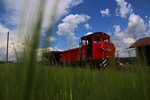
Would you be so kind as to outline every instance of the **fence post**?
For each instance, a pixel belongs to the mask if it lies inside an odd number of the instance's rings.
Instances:
[[[8,30],[7,39],[7,45],[6,58],[6,62],[8,62],[8,53],[9,41],[9,32]]]

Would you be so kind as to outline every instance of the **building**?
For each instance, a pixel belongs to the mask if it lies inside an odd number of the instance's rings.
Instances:
[[[142,65],[146,65],[150,66],[150,37],[145,37],[147,38],[142,38],[138,40],[129,47],[130,48],[136,48],[136,55],[139,59],[139,60]]]

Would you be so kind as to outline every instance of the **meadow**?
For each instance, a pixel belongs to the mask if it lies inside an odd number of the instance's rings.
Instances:
[[[141,66],[136,66],[136,71],[132,72],[128,71],[118,71],[114,69],[111,68],[106,70],[98,70],[86,68],[78,68],[80,67],[73,68],[69,67],[53,66],[47,66],[43,64],[36,64],[34,65],[32,70],[28,69],[28,67],[24,64],[1,64],[0,67],[0,100],[149,100],[150,98],[150,81],[149,74],[150,76],[150,71],[140,67]]]

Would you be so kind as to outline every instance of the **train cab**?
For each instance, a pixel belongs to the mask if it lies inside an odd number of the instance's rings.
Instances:
[[[113,58],[115,57],[114,53],[115,55],[115,49],[114,45],[110,40],[110,36],[102,32],[98,32],[91,34],[81,37],[81,60],[87,60],[96,59],[109,58]]]

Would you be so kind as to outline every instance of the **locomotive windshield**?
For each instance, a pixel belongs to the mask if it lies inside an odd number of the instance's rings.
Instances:
[[[107,38],[103,38],[104,43],[105,42],[109,42],[109,39]]]
[[[87,36],[83,38],[82,37],[81,42],[82,46],[89,45],[93,44],[92,43],[92,36]]]
[[[88,43],[86,39],[83,39],[81,42],[83,46],[86,45],[88,44],[86,43]]]
[[[94,39],[93,43],[94,42],[95,43],[99,43],[100,42],[100,38],[97,36],[95,36]]]

